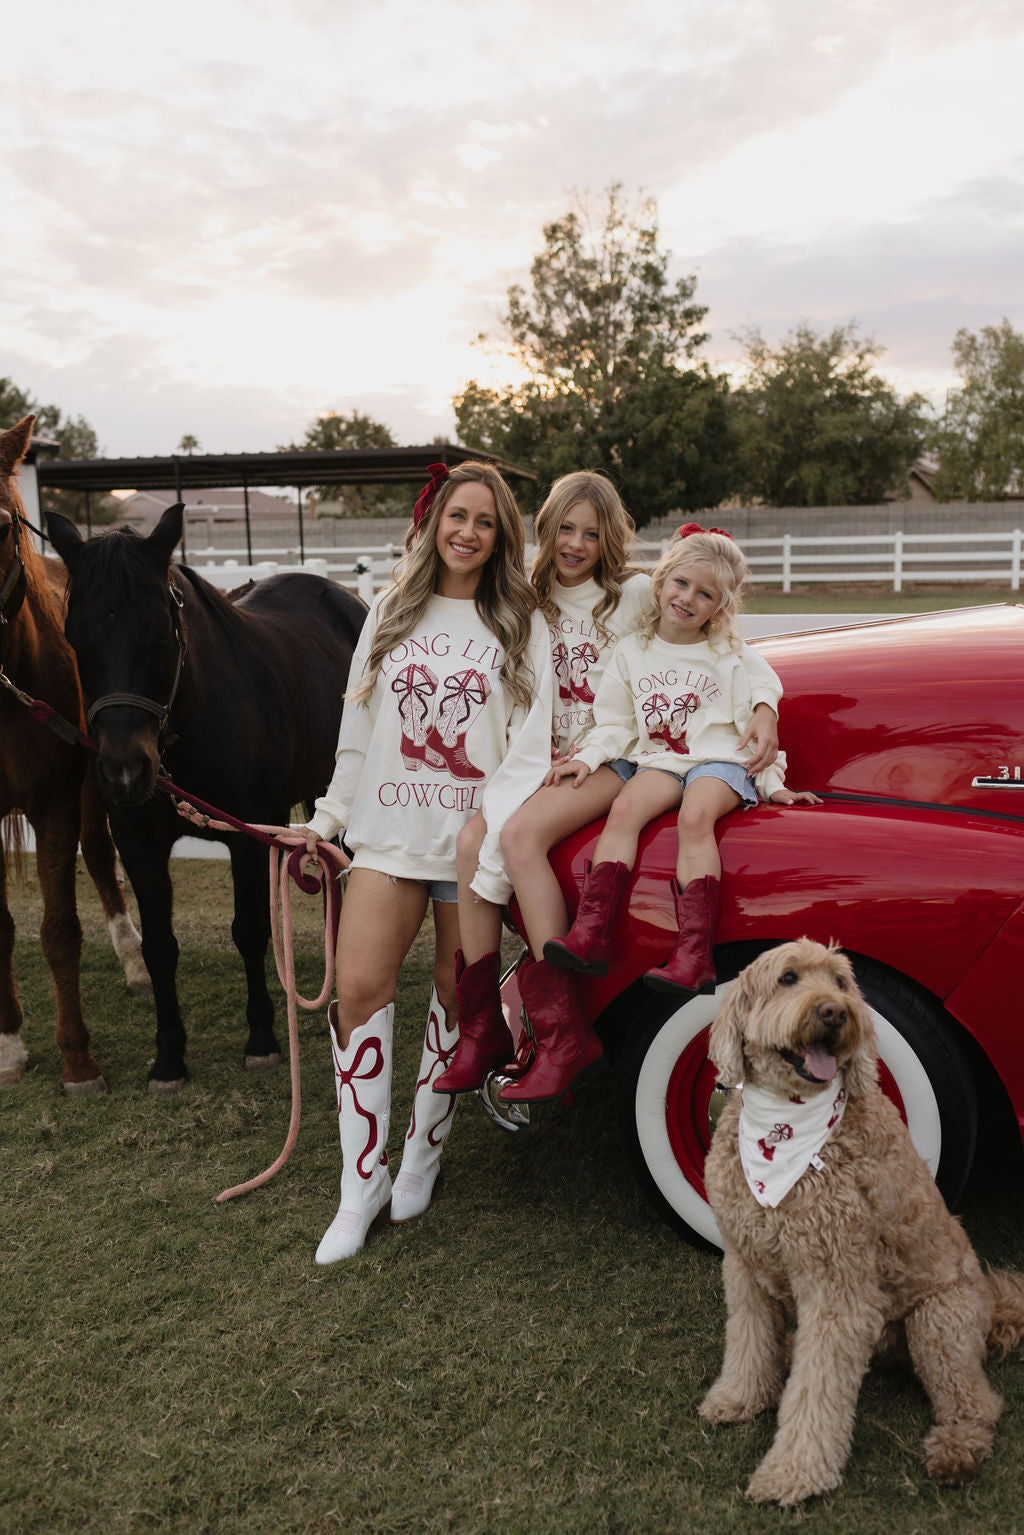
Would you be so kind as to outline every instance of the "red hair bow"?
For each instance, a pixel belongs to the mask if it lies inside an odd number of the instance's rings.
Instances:
[[[704,528],[698,523],[692,522],[680,527],[678,531],[678,537],[685,538],[691,535],[701,533],[707,533],[718,534],[726,537],[732,540],[732,535],[725,530],[717,527]]]
[[[449,477],[449,471],[446,465],[441,463],[428,465],[429,481],[420,494],[414,506],[413,513],[413,528],[418,528],[428,512],[438,490]]]

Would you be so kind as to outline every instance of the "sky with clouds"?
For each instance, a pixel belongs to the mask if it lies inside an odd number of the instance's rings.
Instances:
[[[736,335],[754,324],[773,342],[802,320],[820,330],[855,320],[886,349],[880,366],[899,388],[945,397],[955,331],[1009,320],[1024,330],[1024,110],[1024,6],[1013,0],[687,0],[507,0],[492,6],[461,0],[180,0],[164,7],[119,0],[38,0],[7,19],[0,281],[1,371],[40,400],[90,420],[107,454],[166,454],[189,432],[210,452],[263,451],[297,438],[317,412],[359,408],[387,422],[403,444],[454,437],[451,397],[469,378],[501,379],[503,359],[473,344],[480,331],[495,335],[507,286],[525,280],[545,223],[564,214],[580,192],[599,204],[609,183],[655,198],[673,276],[696,272],[713,364],[734,365],[743,352]]]

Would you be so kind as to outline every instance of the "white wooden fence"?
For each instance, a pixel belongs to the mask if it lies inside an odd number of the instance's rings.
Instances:
[[[744,539],[743,548],[750,564],[752,582],[776,585],[788,594],[795,584],[872,582],[889,584],[893,592],[902,592],[905,582],[999,582],[1020,590],[1024,536],[1018,528],[1001,532],[849,534]],[[249,565],[245,551],[190,547],[187,562],[224,591],[281,571],[306,569],[356,588],[365,601],[389,582],[393,568],[402,551],[398,545],[321,548],[303,563],[297,548],[274,547],[261,550],[258,562]],[[635,558],[637,563],[651,567],[668,545],[662,542],[638,542]],[[527,548],[528,565],[534,551]]]

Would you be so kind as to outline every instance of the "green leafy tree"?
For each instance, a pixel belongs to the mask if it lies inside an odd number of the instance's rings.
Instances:
[[[37,418],[34,430],[35,437],[50,439],[58,443],[57,456],[63,459],[85,459],[98,457],[99,451],[95,429],[81,416],[64,416],[57,406],[41,404],[9,378],[0,378],[0,428],[7,428],[32,412]],[[85,498],[82,492],[43,489],[40,496],[45,511],[57,511],[74,520],[85,520]],[[98,521],[108,521],[106,498],[93,498],[89,513]]]
[[[742,493],[772,506],[863,505],[879,503],[905,491],[907,474],[925,441],[925,399],[917,393],[903,398],[873,367],[881,350],[851,324],[820,335],[804,324],[797,327],[773,350],[756,328],[746,333],[747,379],[733,394],[733,412],[740,445]]]
[[[181,439],[176,452],[188,455],[192,455],[201,447],[200,441],[194,434],[184,434]]]
[[[695,357],[707,337],[700,329],[707,310],[694,302],[696,277],[668,278],[670,252],[660,249],[656,204],[649,199],[632,211],[615,183],[596,216],[585,202],[543,229],[543,248],[532,262],[530,292],[519,284],[508,288],[500,347],[515,362],[522,381],[492,389],[472,380],[454,402],[458,440],[534,469],[545,484],[566,471],[588,467],[603,469],[616,480],[638,525],[673,509],[690,510],[716,505],[731,488],[732,462],[725,382]]]
[[[290,452],[309,450],[342,450],[384,448],[398,446],[389,426],[354,408],[350,413],[325,412],[309,424],[303,441],[279,446],[279,451]],[[391,489],[371,486],[340,486],[336,484],[313,487],[311,504],[315,515],[344,517],[348,518],[405,515],[409,512],[410,500],[408,492],[398,493]]]
[[[958,330],[952,347],[962,387],[949,393],[944,414],[931,439],[938,463],[933,485],[939,500],[996,501],[1024,490],[1024,337],[1005,318],[1000,325],[985,327],[976,335],[964,329]]]

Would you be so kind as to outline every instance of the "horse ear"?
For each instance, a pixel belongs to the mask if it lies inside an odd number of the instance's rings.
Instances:
[[[51,544],[69,569],[76,552],[83,542],[82,536],[72,522],[62,514],[47,512],[46,517],[47,530]]]
[[[169,564],[174,551],[182,536],[183,526],[184,503],[179,502],[169,507],[164,513],[151,533],[146,540],[146,545],[158,555],[165,566]]]
[[[7,475],[12,474],[27,452],[31,441],[32,431],[36,418],[35,414],[30,414],[8,429],[0,434],[0,471]]]
[[[751,998],[742,976],[732,982],[726,990],[723,1003],[711,1027],[709,1042],[709,1054],[717,1070],[719,1079],[724,1085],[732,1087],[742,1083],[744,1076],[743,1037],[745,1021]]]

